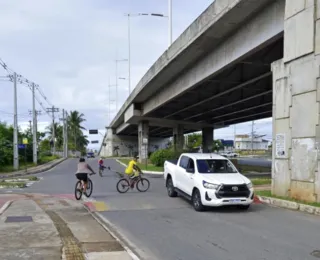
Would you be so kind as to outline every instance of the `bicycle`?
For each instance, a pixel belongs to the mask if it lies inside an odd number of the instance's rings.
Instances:
[[[99,174],[101,178],[102,176],[102,174],[104,170],[106,167],[107,166],[99,166]]]
[[[87,184],[87,188],[85,194],[83,191],[84,186],[82,184],[80,180],[79,179],[76,183],[75,190],[75,198],[78,200],[80,200],[82,196],[83,192],[84,193],[86,197],[90,197],[92,193],[93,189],[93,184],[91,180],[88,175]],[[90,176],[94,174],[89,174]]]
[[[133,189],[136,185],[137,190],[140,192],[145,192],[149,189],[150,185],[150,184],[149,180],[141,176],[142,173],[132,179],[131,180],[131,185],[128,179],[124,174],[117,171],[111,170],[109,166],[108,169],[116,173],[117,173],[120,178],[116,186],[118,192],[121,193],[126,193],[130,188]],[[141,186],[142,184],[142,188]],[[122,187],[122,191],[121,189]]]

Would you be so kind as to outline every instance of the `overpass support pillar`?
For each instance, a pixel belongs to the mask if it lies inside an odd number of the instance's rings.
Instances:
[[[284,58],[272,63],[273,83],[273,149],[272,172],[272,194],[313,202],[320,202],[320,104],[320,10],[316,5],[316,1],[308,1],[303,5],[299,5],[300,1],[286,1],[284,28]],[[299,42],[294,40],[299,38]]]
[[[181,151],[184,147],[184,135],[183,126],[181,125],[179,125],[173,129],[173,146],[175,151]]]
[[[138,124],[138,146],[139,156],[139,160],[141,163],[145,163],[148,158],[148,154],[149,138],[149,125],[147,121],[143,121]]]
[[[213,127],[209,127],[207,128],[203,128],[202,131],[202,147],[203,153],[205,153],[212,152],[213,144],[213,131],[214,131]]]

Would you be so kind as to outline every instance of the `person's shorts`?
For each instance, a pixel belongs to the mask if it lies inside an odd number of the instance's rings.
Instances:
[[[86,173],[77,173],[76,176],[78,180],[82,181],[87,182],[88,178],[88,174]]]

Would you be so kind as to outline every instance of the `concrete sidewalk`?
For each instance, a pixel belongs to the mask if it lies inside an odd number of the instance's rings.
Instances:
[[[75,259],[80,260],[84,259],[93,260],[103,259],[114,260],[128,260],[132,259],[119,242],[106,231],[92,216],[84,207],[82,203],[71,199],[38,194],[30,195],[23,195],[5,194],[0,196],[0,201],[2,205],[0,212],[0,254],[2,260],[20,260],[25,259],[40,260],[56,260],[60,259],[71,260]]]

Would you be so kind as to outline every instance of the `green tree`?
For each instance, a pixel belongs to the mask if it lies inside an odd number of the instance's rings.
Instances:
[[[84,136],[82,130],[86,130],[85,129],[81,124],[87,120],[84,118],[84,114],[77,111],[70,111],[70,112],[67,118],[68,128],[68,132],[69,138],[73,140],[74,142],[74,146],[76,150],[82,150],[86,142],[83,140],[87,138],[85,137]]]
[[[223,149],[224,147],[221,141],[222,140],[214,140],[213,143],[213,149],[212,147],[213,152],[218,151]]]
[[[58,149],[62,149],[63,143],[63,127],[62,125],[58,123],[54,123],[54,127],[56,143],[56,148]],[[53,130],[52,123],[50,126],[46,127],[46,132],[49,136],[48,135],[49,140],[52,140],[53,136]]]
[[[198,147],[202,145],[202,134],[197,133],[193,133],[193,134],[188,135],[187,140],[188,140],[187,144],[187,148],[190,149],[192,149]]]

